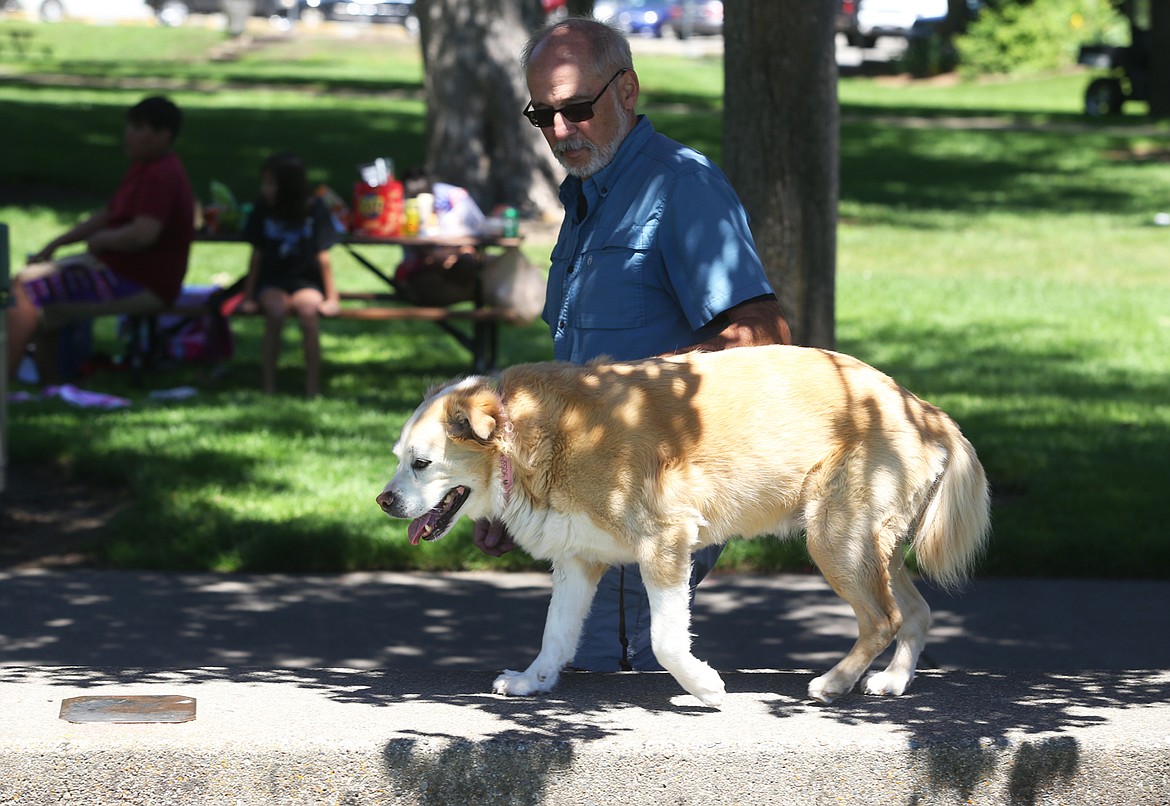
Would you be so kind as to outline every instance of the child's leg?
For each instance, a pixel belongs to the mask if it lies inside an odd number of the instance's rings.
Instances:
[[[284,320],[288,312],[289,296],[281,289],[269,287],[262,290],[259,295],[258,303],[265,318],[265,325],[262,346],[262,389],[267,395],[276,392],[276,374],[281,345],[281,339]]]
[[[38,310],[28,297],[19,278],[14,278],[12,289],[13,306],[7,311],[7,365],[10,380],[15,378],[27,347],[32,341],[38,325]]]
[[[321,361],[319,331],[319,307],[324,298],[319,290],[311,288],[297,290],[291,297],[291,304],[299,323],[302,332],[306,379],[306,397],[316,397],[319,392],[320,366]]]

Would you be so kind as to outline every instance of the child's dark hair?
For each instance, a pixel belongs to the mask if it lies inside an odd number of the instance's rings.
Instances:
[[[157,131],[165,130],[170,132],[173,140],[178,136],[182,126],[182,112],[173,102],[163,96],[152,96],[141,101],[127,111],[127,120],[136,125],[144,125]]]
[[[308,196],[308,182],[304,164],[299,156],[291,152],[281,152],[269,156],[262,165],[261,174],[271,174],[276,186],[276,193],[273,202],[273,214],[280,219],[290,221],[301,221],[305,215]]]

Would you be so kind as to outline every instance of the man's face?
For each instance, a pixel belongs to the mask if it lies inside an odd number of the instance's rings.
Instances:
[[[593,106],[594,115],[591,119],[576,123],[566,120],[562,114],[554,115],[554,125],[540,129],[559,163],[571,174],[582,178],[589,177],[609,164],[631,127],[633,102],[636,97],[636,80],[631,72],[626,72],[614,80]],[[568,104],[591,101],[602,89],[611,76],[598,76],[584,70],[573,60],[559,57],[557,53],[540,53],[529,65],[528,84],[534,109],[558,109]]]
[[[163,129],[154,129],[145,124],[128,121],[124,131],[124,146],[127,156],[133,161],[149,161],[163,155],[169,147],[172,139],[170,131]]]

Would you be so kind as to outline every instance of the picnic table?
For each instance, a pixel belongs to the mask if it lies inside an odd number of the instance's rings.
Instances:
[[[375,292],[340,290],[342,309],[337,318],[370,321],[428,321],[445,332],[472,354],[472,371],[479,373],[490,372],[496,368],[498,354],[499,324],[516,321],[515,311],[489,305],[485,298],[482,278],[477,278],[474,298],[469,306],[446,307],[419,305],[406,294],[394,277],[394,268],[378,253],[386,247],[414,248],[471,247],[486,258],[490,249],[518,249],[523,239],[486,236],[431,236],[385,237],[362,234],[345,234],[339,243],[356,261],[384,284],[386,289]],[[239,233],[199,233],[195,243],[235,243],[247,245]],[[228,297],[242,286],[242,277],[222,295]]]

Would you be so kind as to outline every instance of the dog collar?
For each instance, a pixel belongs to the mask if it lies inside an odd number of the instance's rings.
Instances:
[[[501,454],[499,459],[502,487],[503,485],[505,504],[510,497],[513,487],[513,467],[510,459],[506,454]]]
[[[510,457],[505,453],[501,452],[499,460],[501,479],[504,492],[504,500],[506,504],[510,498],[513,487],[513,466]],[[506,436],[511,437],[513,430],[513,426],[506,409],[506,391],[502,388],[497,389],[501,408],[504,414],[503,431]]]

